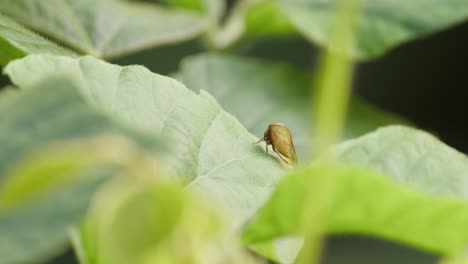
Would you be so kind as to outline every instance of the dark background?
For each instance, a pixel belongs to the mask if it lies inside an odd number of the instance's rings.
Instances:
[[[459,150],[468,153],[468,131],[466,111],[468,80],[468,23],[466,23],[400,46],[375,61],[358,64],[354,85],[354,93],[364,98],[383,109],[393,112],[409,120],[419,127],[438,135],[442,141]],[[332,236],[327,239],[323,263],[333,264],[338,263],[380,264],[393,263],[405,264],[436,263],[437,257],[413,249],[377,239],[359,236]],[[286,62],[303,67],[313,68],[317,50],[307,42],[297,37],[268,39],[248,43],[236,48],[235,52],[248,56],[259,57]],[[179,60],[190,54],[201,52],[203,47],[197,39],[186,43],[145,51],[114,61],[119,64],[143,64],[155,72],[167,74],[177,71]],[[73,254],[69,252],[52,263],[73,263]],[[9,81],[4,77],[0,77],[0,84],[5,85]]]

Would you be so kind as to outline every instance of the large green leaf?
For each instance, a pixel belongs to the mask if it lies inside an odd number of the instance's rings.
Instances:
[[[344,51],[360,59],[366,59],[381,55],[398,45],[413,39],[447,28],[463,21],[468,18],[468,0],[448,0],[444,1],[434,0],[414,0],[410,1],[402,0],[389,1],[385,0],[374,0],[372,1],[362,1],[363,11],[359,23],[360,34],[356,47],[352,50]],[[274,0],[270,1],[263,1],[250,7],[246,13],[245,24],[245,33],[249,36],[284,34],[298,32],[311,41],[319,45],[333,49],[334,44],[330,42],[329,35],[330,23],[333,17],[337,0],[328,1],[318,0]]]
[[[430,135],[414,129],[396,126],[384,128],[359,138],[338,145],[333,151],[341,162],[359,164],[365,168],[344,166],[328,167],[315,166],[297,171],[286,177],[281,181],[270,199],[246,230],[244,240],[249,243],[263,241],[294,234],[298,236],[302,233],[300,219],[305,203],[311,208],[317,207],[327,201],[331,201],[326,223],[327,231],[331,233],[356,233],[376,236],[407,244],[418,248],[445,255],[453,255],[459,253],[468,243],[468,233],[463,230],[468,223],[467,183],[468,175],[468,160],[466,156],[445,145]],[[329,192],[323,192],[324,186],[332,186]],[[311,226],[318,223],[309,218]],[[380,170],[383,174],[375,171]]]
[[[52,79],[41,81],[21,93],[11,90],[3,91],[0,95],[0,178],[0,247],[1,263],[27,263],[43,261],[63,251],[67,242],[67,230],[81,219],[93,194],[104,179],[119,172],[119,168],[136,156],[132,142],[136,142],[150,151],[156,151],[157,143],[152,139],[116,122],[89,106],[80,95],[76,83],[67,79]]]
[[[60,47],[36,34],[24,28],[0,13],[0,65],[5,65],[12,60],[23,57],[29,54],[50,53],[50,54],[74,56],[73,52]]]
[[[0,11],[33,29],[46,34],[60,41],[81,52],[103,57],[112,57],[148,47],[181,41],[194,37],[204,29],[205,24],[202,18],[195,14],[180,10],[171,10],[144,3],[130,2],[119,0],[82,0],[78,1],[70,0],[9,0],[0,2]]]
[[[195,94],[173,79],[155,74],[140,66],[123,67],[112,65],[91,57],[77,59],[55,56],[33,55],[9,64],[5,70],[15,84],[22,87],[35,82],[39,78],[62,72],[81,80],[84,93],[93,105],[134,127],[142,129],[164,138],[171,152],[162,163],[173,170],[188,183],[187,189],[200,192],[218,202],[232,214],[233,225],[237,227],[253,214],[268,196],[283,171],[280,160],[272,156],[265,156],[262,146],[252,145],[258,139],[246,131],[234,117],[223,111],[214,99],[206,93]]]
[[[299,160],[304,160],[309,149],[310,129],[311,102],[309,93],[312,86],[312,81],[308,73],[284,64],[275,64],[257,60],[240,57],[208,54],[189,58],[183,62],[181,70],[177,75],[180,80],[193,90],[205,90],[214,96],[227,111],[235,115],[249,131],[260,137],[270,123],[279,122],[286,124],[292,131],[294,142],[299,155]],[[344,138],[356,137],[385,125],[401,123],[403,121],[395,116],[385,113],[370,106],[356,97],[351,103],[346,127],[344,133]]]

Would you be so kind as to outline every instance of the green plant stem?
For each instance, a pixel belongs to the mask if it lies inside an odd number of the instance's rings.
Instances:
[[[320,186],[320,187],[311,186],[311,191],[306,194],[304,198],[304,206],[301,211],[300,220],[299,224],[301,233],[305,234],[305,238],[302,249],[296,262],[300,264],[305,264],[318,263],[319,258],[322,247],[322,243],[321,239],[326,230],[329,209],[331,205],[331,194],[333,193],[334,183],[331,179],[335,179],[334,175],[331,175],[332,172],[329,165],[321,164],[322,166],[320,170],[322,174],[318,181],[312,181],[316,184]]]
[[[350,54],[355,41],[356,29],[356,20],[359,13],[359,0],[343,0],[338,3],[336,16],[331,27],[331,46],[325,52],[321,61],[322,66],[317,74],[317,92],[314,97],[316,101],[311,105],[315,106],[315,119],[312,140],[314,148],[310,152],[320,156],[324,164],[333,163],[327,149],[339,139],[343,129],[351,91],[351,85],[354,66]],[[303,248],[296,262],[302,264],[318,263],[322,244],[321,240],[326,230],[327,218],[331,203],[331,195],[334,190],[334,183],[328,169],[324,165],[320,191],[316,193],[311,192],[306,196],[303,211],[301,218],[302,230],[305,235]],[[317,205],[318,200],[321,204]]]
[[[332,45],[325,51],[321,60],[321,66],[317,74],[315,99],[313,103],[315,116],[314,117],[314,125],[312,138],[315,143],[311,153],[318,155],[323,154],[329,146],[335,143],[339,140],[344,124],[350,96],[351,92],[351,84],[354,66],[350,54],[354,46],[356,31],[356,20],[358,13],[358,9],[360,0],[341,0],[339,6],[333,26],[332,24],[331,41]]]

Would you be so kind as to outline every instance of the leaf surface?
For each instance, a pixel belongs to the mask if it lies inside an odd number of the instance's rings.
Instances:
[[[23,57],[29,54],[40,54],[47,53],[49,54],[75,56],[75,53],[59,46],[48,40],[26,29],[0,13],[0,65],[5,65],[12,60]]]

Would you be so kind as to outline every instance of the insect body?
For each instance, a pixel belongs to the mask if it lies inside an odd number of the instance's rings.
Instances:
[[[291,134],[289,130],[284,124],[278,123],[271,123],[268,127],[264,134],[263,138],[262,138],[256,143],[260,143],[262,141],[266,141],[266,153],[268,153],[268,145],[271,145],[274,152],[276,152],[282,160],[289,164],[297,164],[297,158]]]

